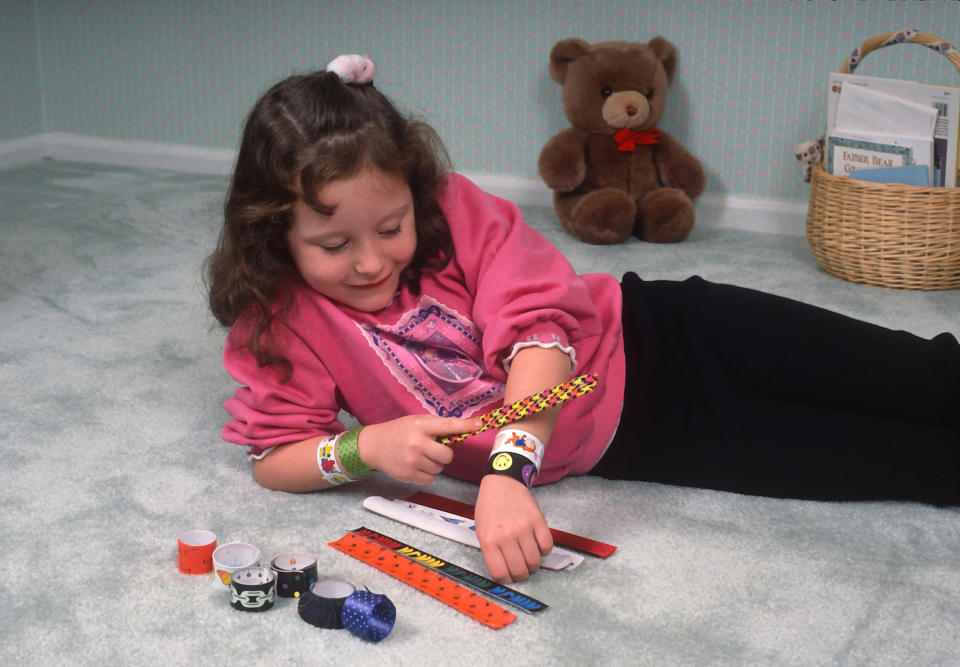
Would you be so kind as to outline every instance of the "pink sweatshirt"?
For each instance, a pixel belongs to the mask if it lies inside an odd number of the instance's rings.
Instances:
[[[246,337],[236,325],[228,337],[224,355],[225,370],[241,385],[224,405],[231,418],[221,433],[226,441],[248,446],[255,457],[274,446],[345,430],[337,415],[342,408],[363,424],[380,423],[416,412],[447,416],[473,416],[501,406],[509,361],[523,345],[555,346],[568,352],[575,363],[574,375],[596,372],[601,377],[597,390],[565,404],[547,447],[537,484],[551,483],[567,475],[587,473],[603,453],[615,431],[623,400],[624,368],[620,284],[609,274],[576,275],[566,258],[541,235],[525,224],[516,205],[483,192],[462,176],[450,175],[440,202],[453,236],[455,256],[442,271],[423,271],[419,296],[402,287],[388,307],[373,313],[360,312],[330,300],[301,283],[295,284],[293,304],[283,323],[274,327],[276,340],[293,366],[293,377],[284,384],[276,366],[260,367],[242,344]],[[475,482],[482,478],[495,433],[491,431],[467,439],[456,447],[454,460],[444,473]]]

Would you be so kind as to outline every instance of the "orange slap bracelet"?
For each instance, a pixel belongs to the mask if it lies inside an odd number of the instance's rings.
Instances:
[[[516,615],[430,569],[354,533],[350,532],[338,540],[329,543],[329,545],[370,565],[410,585],[493,629],[500,629],[516,620]]]

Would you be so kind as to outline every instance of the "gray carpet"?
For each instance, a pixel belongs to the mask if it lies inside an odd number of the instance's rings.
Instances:
[[[45,161],[0,172],[0,541],[3,557],[0,596],[0,664],[195,664],[564,665],[595,664],[958,664],[960,656],[960,513],[902,503],[833,504],[775,500],[664,486],[577,478],[535,492],[553,526],[616,544],[620,549],[608,560],[589,559],[574,572],[541,572],[518,589],[551,605],[541,616],[521,615],[512,626],[496,632],[326,545],[362,524],[481,572],[480,552],[370,514],[360,507],[364,496],[404,497],[416,489],[378,476],[330,493],[298,496],[269,492],[255,485],[241,448],[221,442],[222,402],[233,390],[219,360],[223,338],[205,307],[199,268],[215,237],[225,178]],[[899,292],[852,285],[824,275],[816,266],[802,238],[713,229],[704,220],[685,244],[667,247],[630,243],[612,249],[583,246],[560,233],[548,209],[533,210],[527,218],[565,250],[579,270],[680,278],[695,274],[797,297],[879,323],[930,336],[946,329],[960,334],[960,293]],[[175,567],[177,534],[192,528],[210,528],[223,543],[240,539],[258,545],[265,558],[295,550],[317,554],[321,576],[340,578],[388,595],[399,609],[391,636],[374,645],[343,631],[317,629],[301,621],[290,598],[261,615],[231,609],[225,588],[209,577],[181,575]],[[475,492],[469,484],[443,478],[427,490],[469,502]]]

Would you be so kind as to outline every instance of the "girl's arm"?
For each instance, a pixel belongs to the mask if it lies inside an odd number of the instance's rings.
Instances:
[[[325,481],[318,466],[316,450],[324,435],[301,441],[277,446],[264,458],[252,461],[254,476],[258,483],[271,490],[302,493],[325,489],[332,486]]]
[[[475,516],[477,533],[488,572],[495,579],[503,583],[526,580],[530,574],[538,569],[542,556],[547,555],[553,546],[552,537],[544,517],[530,491],[520,482],[504,475],[488,474],[482,479],[477,499]],[[572,371],[570,357],[564,352],[555,348],[529,347],[518,352],[514,358],[507,380],[504,401],[505,405],[568,380]],[[544,443],[548,442],[561,407],[557,406],[529,416],[513,425],[533,434]]]
[[[435,477],[453,458],[453,450],[437,442],[437,437],[473,431],[481,427],[479,419],[448,418],[429,415],[411,415],[383,423],[365,427],[361,430],[357,445],[360,458],[368,465],[400,481],[423,485],[432,483]],[[319,436],[278,446],[264,458],[253,461],[254,476],[261,485],[272,490],[301,493],[326,489],[332,486],[324,478],[318,466],[317,449],[324,436]]]

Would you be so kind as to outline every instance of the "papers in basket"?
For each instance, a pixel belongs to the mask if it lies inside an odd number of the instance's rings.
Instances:
[[[886,102],[891,97],[923,106],[936,111],[931,162],[922,162],[912,157],[913,163],[930,165],[932,173],[931,185],[953,187],[959,185],[958,158],[960,154],[960,87],[920,83],[912,81],[851,74],[831,73],[828,78],[827,115],[827,134],[833,134],[837,130],[854,128],[855,134],[846,138],[864,140],[863,136],[855,133],[864,129],[856,127],[862,117],[872,126],[874,117],[879,113],[890,113],[883,104],[876,107],[860,104],[858,109],[843,119],[838,118],[842,99],[851,93],[855,96],[858,91],[867,90],[889,96],[879,102]],[[903,135],[898,118],[892,129],[894,136],[893,146],[898,146],[896,139]],[[900,115],[912,116],[911,107],[899,107]],[[886,133],[892,132],[881,117],[880,122]],[[879,141],[874,137],[874,143],[891,145],[889,140]],[[856,168],[874,168],[861,162]],[[921,124],[922,134],[926,134],[925,126]],[[838,120],[844,125],[838,127]]]
[[[836,111],[834,126],[828,137],[827,164],[832,174],[848,175],[855,169],[887,168],[915,166],[926,166],[929,183],[933,178],[933,138],[937,115],[935,108],[859,86],[851,85],[842,89]]]

